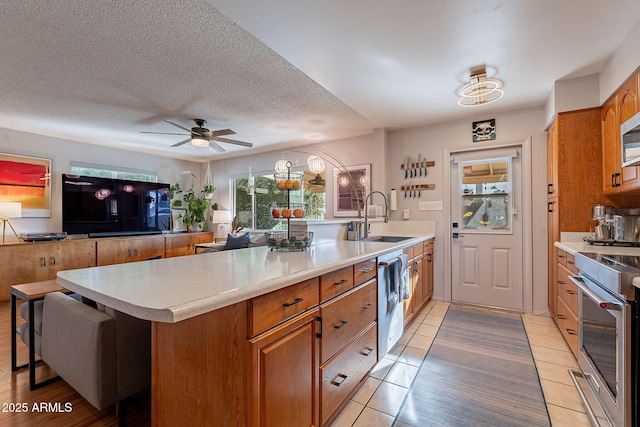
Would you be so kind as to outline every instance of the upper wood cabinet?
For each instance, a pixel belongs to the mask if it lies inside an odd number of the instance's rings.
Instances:
[[[603,105],[601,115],[603,172],[603,193],[607,195],[640,190],[640,168],[636,166],[622,168],[621,154],[620,125],[634,115],[640,111],[640,102],[638,98],[640,82],[640,75],[636,73]]]
[[[555,120],[548,129],[547,138],[547,198],[557,197],[558,173],[558,167],[557,163],[558,159],[558,131],[557,120]]]

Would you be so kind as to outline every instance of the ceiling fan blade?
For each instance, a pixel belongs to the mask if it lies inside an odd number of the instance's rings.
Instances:
[[[171,147],[177,147],[185,144],[191,142],[191,137],[188,138],[182,141],[172,145]]]
[[[192,130],[177,124],[168,120],[165,120],[165,122],[170,124],[174,126],[184,130],[190,133],[189,134],[193,133],[192,132]]]
[[[183,133],[176,133],[160,132],[144,131],[140,131],[140,133],[155,134],[172,135],[178,135],[182,136],[185,134]]]
[[[219,152],[225,152],[226,150],[221,146],[215,142],[214,141],[210,141],[209,144],[210,147]]]
[[[220,136],[236,134],[236,132],[230,129],[222,129],[220,130],[210,131],[211,136]]]
[[[251,143],[246,142],[242,141],[234,140],[212,136],[212,139],[219,142],[223,142],[242,146],[247,147],[253,147],[253,144]]]

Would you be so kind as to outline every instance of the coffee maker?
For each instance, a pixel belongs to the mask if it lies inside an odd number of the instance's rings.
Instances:
[[[594,240],[601,241],[611,240],[613,238],[614,220],[613,208],[609,206],[595,205],[592,210],[592,219],[598,221],[598,225],[594,228]]]

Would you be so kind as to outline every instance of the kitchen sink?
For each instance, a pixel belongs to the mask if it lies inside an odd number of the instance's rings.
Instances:
[[[413,237],[397,236],[371,236],[369,237],[361,239],[364,241],[373,242],[388,242],[392,243],[399,242],[410,239]]]

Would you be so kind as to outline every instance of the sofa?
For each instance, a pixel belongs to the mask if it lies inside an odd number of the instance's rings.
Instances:
[[[149,387],[151,383],[151,327],[150,322],[135,318],[119,311],[99,305],[94,308],[68,295],[58,292],[53,292],[46,295],[43,302],[40,328],[41,334],[41,345],[37,349],[43,361],[90,403],[98,409],[109,407]]]

